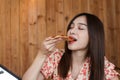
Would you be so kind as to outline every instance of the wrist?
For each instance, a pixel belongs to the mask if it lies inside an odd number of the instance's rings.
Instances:
[[[47,52],[44,52],[40,50],[38,52],[39,57],[40,56],[47,56],[48,55]]]

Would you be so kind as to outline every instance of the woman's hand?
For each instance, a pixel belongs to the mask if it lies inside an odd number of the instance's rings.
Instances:
[[[42,43],[40,50],[41,53],[47,55],[49,53],[53,52],[56,48],[56,44],[63,40],[62,38],[50,37],[49,37],[45,39]]]

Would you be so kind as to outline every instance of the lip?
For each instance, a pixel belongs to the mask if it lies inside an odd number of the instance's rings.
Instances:
[[[70,37],[76,40],[78,39],[74,36],[68,36]]]
[[[71,44],[77,41],[77,38],[74,36],[68,36],[74,39],[76,40],[74,41],[68,41],[69,44]]]

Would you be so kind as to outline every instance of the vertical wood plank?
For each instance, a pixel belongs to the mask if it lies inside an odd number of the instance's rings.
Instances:
[[[72,17],[72,13],[71,15],[72,11],[72,0],[64,0],[64,20],[65,32],[66,34],[67,27]]]
[[[5,0],[3,3],[3,7],[4,5],[3,10],[3,15],[2,13],[3,16],[3,20],[2,18],[3,21],[2,22],[3,26],[2,24],[3,32],[3,54],[2,52],[3,56],[3,65],[7,67],[9,70],[11,66],[10,62],[11,64],[11,54],[10,56],[11,50],[11,38],[10,37],[11,31],[10,18],[11,18],[10,15],[11,4],[10,0]]]
[[[42,42],[46,37],[47,34],[46,33],[47,28],[46,25],[47,24],[46,17],[46,9],[47,11],[46,6],[46,2],[47,4],[46,0],[38,0],[37,3],[38,3],[37,6],[37,13],[38,25],[37,23],[38,31],[37,30],[38,34],[37,37],[38,35],[38,48],[40,48]]]
[[[80,8],[81,4],[80,6],[80,0],[72,0],[72,14],[73,18],[76,14],[80,13]]]
[[[117,24],[116,19],[116,11],[115,4],[115,0],[113,0],[112,3],[113,7],[112,10],[112,14],[111,15],[113,19],[112,18],[112,23],[110,23],[114,25],[112,26],[111,26],[110,30],[111,28],[111,32],[112,30],[114,34],[113,35],[114,43],[113,44],[114,48],[114,52],[110,54],[112,54],[111,57],[113,58],[110,58],[114,60],[114,64],[117,65],[118,63],[118,61],[117,54],[118,56],[117,51],[116,49],[118,44],[117,39],[118,35],[117,37],[118,31],[119,30],[117,25],[115,24]],[[115,56],[112,56],[113,55]]]
[[[120,57],[119,59],[120,53],[119,55],[120,51],[119,49],[120,47],[120,33],[119,35],[120,31],[120,0],[113,2],[115,3],[114,8],[115,6],[115,18],[114,16],[115,23],[116,32],[115,30],[115,36],[116,42],[115,40],[116,46],[116,56],[115,56],[117,60],[117,64],[116,64],[119,68],[120,66]],[[120,71],[119,72],[120,74]]]
[[[112,61],[110,62],[113,62],[115,64],[117,64],[117,60],[115,59],[118,59],[114,56],[117,55],[116,48],[116,46],[115,41],[116,43],[115,34],[116,30],[115,29],[116,26],[114,25],[116,24],[115,21],[114,16],[115,18],[115,13],[114,9],[115,11],[114,2],[113,0],[108,1],[106,0],[106,8],[107,6],[106,13],[106,19],[107,17],[106,21],[107,25],[106,28],[107,26],[106,32],[107,30],[106,35],[107,41],[106,39],[107,50],[106,48],[107,52],[106,50],[108,58]]]
[[[19,36],[20,38],[19,33],[20,35],[19,28],[20,28],[19,25],[19,14],[20,16],[19,11],[19,5],[20,7],[19,2],[21,0],[11,0],[11,16],[10,14],[11,18],[11,55],[10,53],[11,57],[11,63],[10,61],[11,67],[11,71],[18,75],[19,75],[20,71],[21,71],[20,68],[20,60],[19,45],[19,38],[20,40]]]
[[[103,24],[104,23],[105,37],[105,54],[107,58],[109,54],[107,51],[108,51],[107,46],[108,42],[107,41],[107,16],[106,18],[107,11],[106,0],[103,0],[103,4],[104,10],[103,8],[104,13],[103,18],[104,16],[103,20],[104,20]]]
[[[66,29],[64,25],[64,5],[63,7],[64,3],[63,5],[63,0],[56,0],[56,4],[55,2],[56,6],[55,4],[56,8],[56,34],[65,35],[65,29]],[[62,43],[59,43],[57,47],[59,48],[63,48],[64,42],[60,42]]]
[[[0,7],[0,43],[1,41],[0,46],[0,63],[3,64],[3,35],[4,31],[3,33],[4,20],[4,8],[5,2],[4,1],[6,0],[1,0]],[[1,3],[2,3],[2,4],[1,5]]]
[[[29,0],[28,9],[28,28],[29,36],[28,34],[29,42],[29,50],[28,59],[26,60],[30,61],[29,66],[31,62],[32,64],[32,62],[34,59],[35,55],[37,51],[37,0]]]
[[[120,67],[120,61],[119,54],[120,56],[119,52],[120,53],[119,47],[120,49],[120,0],[116,1],[115,0],[115,4],[116,16],[116,21],[115,19],[116,23],[117,30],[116,33],[117,31],[116,36],[117,34],[116,38],[117,38],[116,44],[117,46],[116,45],[117,50],[117,54],[116,57],[118,60],[117,59],[118,63],[117,66]],[[119,72],[120,74],[120,71]]]
[[[90,6],[89,5],[91,0],[80,0],[79,3],[80,1],[79,5],[80,3],[80,12],[90,12]]]
[[[21,70],[20,75],[22,76],[25,71],[27,70],[28,66],[28,64],[31,63],[27,60],[30,58],[26,55],[29,55],[28,50],[29,50],[28,43],[28,2],[30,1],[26,0],[20,0],[20,66]]]
[[[99,4],[98,6],[99,1],[97,0],[90,0],[89,3],[90,12],[98,16],[99,10]]]
[[[59,34],[64,34],[64,19],[63,21],[64,17],[63,12],[64,12],[63,7],[63,0],[56,0],[56,4],[55,2],[56,6],[55,4],[56,8],[56,33]]]
[[[46,0],[47,2],[46,7],[47,7],[46,11],[47,15],[47,36],[57,35],[56,34],[56,21],[55,8],[55,0],[51,0],[50,2],[50,0]]]
[[[102,22],[104,22],[103,16],[104,18],[104,11],[103,13],[104,9],[104,0],[100,0],[102,1],[96,1],[96,3],[94,3],[95,1],[92,3],[97,5],[93,6],[97,8],[95,9],[97,10],[93,10],[93,14],[94,12],[95,11],[95,12]],[[94,8],[93,7],[93,9],[94,9]]]
[[[0,5],[0,42],[3,42],[2,41],[2,25],[1,24],[2,18],[1,13],[2,15],[2,10],[1,9],[2,5]],[[0,63],[2,63],[2,44],[0,43]]]

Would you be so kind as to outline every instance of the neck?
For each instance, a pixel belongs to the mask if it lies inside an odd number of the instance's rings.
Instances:
[[[72,76],[73,79],[76,79],[79,74],[79,72],[81,69],[85,60],[85,55],[86,57],[87,50],[78,50],[76,51],[72,51],[72,64],[71,68]]]
[[[77,63],[78,64],[79,63],[80,65],[83,61],[84,62],[87,51],[88,50],[79,50],[75,51],[72,51],[72,53],[73,63]]]

